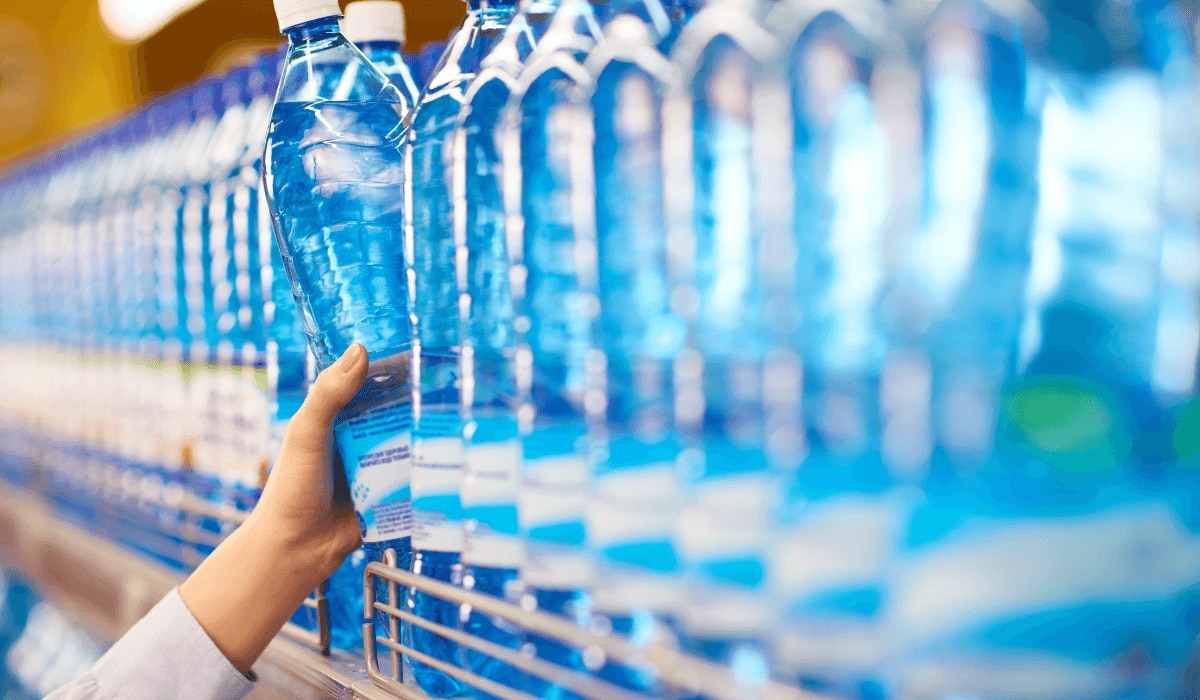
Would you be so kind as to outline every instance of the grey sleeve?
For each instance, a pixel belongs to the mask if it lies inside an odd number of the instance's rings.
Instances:
[[[253,690],[254,682],[235,668],[214,644],[180,598],[177,590],[173,590],[119,640],[80,678],[50,694],[46,700],[150,700],[173,698],[185,698],[199,700],[241,700]]]

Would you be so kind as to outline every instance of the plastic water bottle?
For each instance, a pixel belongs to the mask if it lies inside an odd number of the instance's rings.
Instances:
[[[232,417],[238,433],[242,467],[235,480],[234,503],[239,510],[250,511],[257,502],[275,453],[271,434],[274,420],[267,366],[269,325],[265,312],[271,293],[264,273],[272,270],[273,236],[261,183],[262,149],[270,123],[272,97],[278,83],[278,56],[272,52],[259,57],[248,72],[238,159],[229,174],[226,189],[226,219],[231,232],[228,254],[227,282],[230,290],[230,307],[220,321],[222,327],[236,328],[230,341],[238,351],[238,412]]]
[[[254,163],[260,156],[269,116],[265,109],[256,115],[251,110],[253,68],[242,66],[221,77],[224,108],[210,151],[212,166],[208,220],[207,266],[211,292],[210,336],[215,344],[218,363],[214,377],[220,402],[215,413],[220,430],[219,454],[225,456],[219,474],[222,501],[243,513],[252,509],[264,484],[269,464],[269,402],[266,390],[265,359],[265,334],[251,301],[253,283],[260,269],[255,260],[260,236],[252,235],[249,213],[250,196],[238,181],[243,178],[254,180],[255,170],[243,171],[243,160]],[[253,129],[258,137],[249,143],[250,120],[256,116],[258,122]]]
[[[152,285],[150,258],[151,242],[144,209],[136,195],[144,151],[140,132],[144,122],[144,114],[135,115],[123,125],[123,137],[126,142],[119,156],[118,176],[109,196],[109,224],[111,232],[114,309],[109,341],[113,399],[115,410],[113,418],[113,458],[122,470],[119,506],[123,514],[122,529],[146,532],[152,537],[159,552],[155,556],[161,557],[162,543],[155,529],[146,525],[147,510],[144,505],[144,488],[149,468],[146,433],[142,431],[140,402],[145,394],[142,367],[138,361],[144,325],[140,318],[144,312],[142,301],[147,287]]]
[[[157,270],[157,241],[158,191],[153,180],[157,164],[158,134],[153,124],[151,111],[147,109],[140,114],[135,129],[140,139],[135,178],[130,195],[133,221],[131,227],[132,246],[135,251],[128,274],[136,281],[129,328],[131,348],[129,385],[134,404],[125,418],[130,421],[129,432],[133,433],[139,497],[133,513],[154,535],[161,548],[170,554],[159,557],[178,567],[178,545],[169,527],[164,527],[166,481],[158,450],[158,423],[164,415],[157,409],[160,402],[159,374],[163,371],[161,337],[158,331],[159,305]]]
[[[590,160],[595,186],[595,220],[580,227],[580,237],[595,236],[599,314],[592,332],[603,357],[603,370],[591,373],[591,390],[607,398],[602,407],[590,411],[594,439],[594,489],[587,517],[588,540],[600,560],[600,573],[594,589],[594,606],[614,630],[641,644],[665,641],[678,617],[683,594],[682,569],[672,536],[680,513],[682,489],[675,466],[681,445],[675,432],[672,387],[672,361],[682,351],[686,333],[684,320],[672,306],[671,296],[675,273],[668,258],[663,177],[663,105],[668,92],[677,89],[678,73],[659,48],[677,27],[672,6],[653,1],[623,4],[604,28],[604,36],[584,62],[595,86],[586,107],[591,134]],[[648,665],[609,663],[598,672],[603,678],[637,691],[664,692],[656,684],[656,670]]]
[[[916,177],[899,177],[920,140],[902,141],[903,127],[918,118],[914,72],[905,64],[902,40],[889,31],[892,19],[881,3],[859,2],[817,13],[801,2],[778,6],[766,22],[782,38],[781,64],[786,75],[791,116],[792,242],[788,264],[768,272],[766,309],[780,309],[779,322],[766,322],[776,332],[778,349],[767,355],[763,378],[769,460],[790,473],[771,554],[772,587],[783,605],[775,652],[784,677],[825,692],[863,697],[885,696],[887,683],[881,671],[887,650],[883,630],[889,568],[904,511],[881,445],[884,438],[881,410],[892,375],[906,370],[887,367],[888,337],[879,306],[890,275],[885,257],[905,219],[906,185]]]
[[[185,170],[182,184],[179,243],[181,296],[180,305],[186,357],[193,370],[188,381],[190,417],[187,439],[187,459],[191,468],[191,489],[198,498],[218,507],[225,502],[221,475],[226,463],[222,418],[224,411],[221,365],[227,367],[232,363],[232,348],[220,346],[214,306],[212,258],[212,221],[209,216],[213,187],[213,159],[226,144],[220,143],[228,129],[226,96],[218,79],[210,78],[196,85],[190,97],[191,122],[184,150]],[[211,552],[215,542],[233,529],[218,517],[200,516],[199,527],[212,537],[198,547],[202,555]]]
[[[1179,671],[1195,633],[1195,610],[1197,535],[1195,502],[1178,494],[1195,492],[1194,477],[1175,466],[1170,411],[1195,393],[1196,339],[1196,200],[1189,184],[1196,178],[1197,127],[1189,115],[1197,106],[1196,61],[1185,19],[1173,3],[1100,3],[1084,8],[1053,1],[1039,4],[1050,30],[1045,50],[1034,58],[1046,78],[1039,159],[1039,197],[1019,356],[1020,378],[1006,395],[1003,415],[1005,463],[1024,467],[1006,477],[1012,491],[994,494],[1003,512],[1024,516],[1009,540],[1035,568],[1056,544],[1087,563],[1075,568],[1042,570],[1037,579],[1051,588],[1041,611],[1056,615],[1056,628],[1073,631],[1069,637],[1030,643],[1010,616],[986,616],[1007,633],[990,638],[1005,647],[1032,646],[1031,657],[1079,659],[1092,668],[1120,668],[1103,691],[1163,695],[1176,691],[1169,681]],[[1031,536],[1048,516],[1054,518],[1050,536],[1029,547]],[[1028,591],[1025,566],[1013,570],[1014,590]],[[1117,26],[1130,33],[1115,37],[1108,27]],[[1053,684],[1053,673],[1037,676]],[[1089,687],[1074,694],[1100,692]]]
[[[192,458],[216,478],[211,500],[246,512],[252,507],[265,478],[268,465],[269,431],[267,397],[255,377],[258,352],[255,341],[252,309],[242,305],[250,299],[250,219],[237,213],[248,206],[248,197],[243,194],[241,207],[234,196],[247,144],[251,70],[245,67],[225,75],[217,89],[221,95],[221,113],[205,152],[208,160],[208,202],[204,216],[206,234],[202,256],[204,270],[205,322],[205,344],[212,366],[194,371],[193,385],[201,389],[200,397],[208,402],[202,410],[202,425]],[[256,159],[262,140],[250,147]],[[227,534],[233,526],[222,522],[221,534]],[[265,122],[259,134],[265,137]]]
[[[500,133],[511,290],[514,307],[514,371],[518,392],[518,423],[523,455],[518,494],[519,523],[526,550],[521,572],[522,583],[538,608],[586,624],[590,618],[590,588],[594,579],[594,558],[587,552],[584,522],[589,483],[587,424],[583,405],[592,320],[596,311],[593,281],[579,276],[594,271],[580,267],[575,229],[584,195],[573,197],[573,186],[590,195],[590,185],[574,181],[569,156],[582,107],[579,88],[592,80],[581,63],[598,38],[605,10],[576,0],[564,0],[511,91]],[[539,635],[528,634],[526,641],[539,657],[568,668],[583,668],[581,652]],[[548,682],[530,679],[530,691],[544,695],[561,691]]]
[[[414,370],[415,400],[413,485],[414,535],[413,572],[458,585],[461,581],[462,513],[459,491],[462,479],[462,431],[459,368],[458,295],[456,285],[453,219],[452,178],[462,163],[454,160],[453,130],[467,90],[487,53],[498,43],[515,10],[512,2],[472,3],[463,24],[453,36],[412,117],[404,147],[412,175],[406,234],[411,248],[409,278],[415,327]],[[428,595],[411,589],[407,605],[420,616],[451,627],[458,625],[458,605]],[[424,691],[439,698],[460,695],[466,690],[458,680],[413,660],[414,676]],[[458,647],[434,633],[409,626],[410,642],[415,649],[447,661],[458,663]]]
[[[283,262],[318,368],[325,369],[354,342],[361,342],[372,355],[366,385],[338,418],[334,433],[353,496],[368,559],[382,560],[387,549],[395,549],[398,566],[409,566],[411,525],[409,480],[410,464],[411,394],[408,376],[411,338],[402,240],[403,164],[398,147],[409,105],[402,96],[338,30],[339,11],[336,2],[277,1],[274,7],[289,41],[263,159],[264,181],[276,236]],[[348,65],[358,65],[350,82]]]
[[[1037,147],[1040,130],[1035,96],[1025,62],[1023,28],[1034,17],[999,13],[981,3],[935,6],[902,22],[913,29],[908,38],[922,75],[924,166],[919,222],[903,249],[897,280],[884,305],[892,320],[894,345],[889,356],[882,449],[899,481],[922,486],[921,495],[901,536],[889,594],[895,693],[930,682],[913,671],[939,661],[928,630],[946,623],[923,615],[931,599],[928,576],[956,529],[987,510],[975,507],[969,493],[974,478],[995,458],[993,445],[1002,387],[1014,367],[1036,192]],[[979,611],[968,604],[952,616],[968,620]],[[909,612],[917,610],[922,619],[914,625]]]
[[[356,45],[371,62],[411,104],[415,105],[419,98],[420,91],[404,58],[402,52],[406,39],[404,10],[400,2],[393,0],[357,0],[347,5],[346,14],[341,23],[342,34]]]
[[[905,546],[913,552],[897,603],[912,660],[927,672],[910,674],[903,690],[916,694],[995,692],[1020,677],[1022,692],[1030,697],[1159,696],[1176,692],[1175,682],[1196,629],[1182,620],[1194,619],[1196,541],[1182,500],[1161,490],[1173,472],[1169,409],[1194,391],[1194,312],[1182,327],[1166,321],[1172,287],[1194,285],[1194,274],[1173,275],[1171,261],[1195,260],[1194,199],[1173,197],[1174,183],[1194,177],[1195,125],[1180,116],[1195,107],[1195,63],[1172,4],[1081,5],[1039,2],[1049,33],[1045,48],[1032,53],[1028,90],[1041,131],[1036,153],[1038,193],[1029,249],[1014,251],[1030,258],[1015,375],[997,402],[998,426],[988,458],[955,473],[965,497],[943,487],[939,511],[914,521]],[[993,244],[975,271],[983,283],[970,285],[977,294],[995,273],[983,265],[1008,266],[1012,248]],[[932,580],[958,582],[937,602],[926,592]]]
[[[517,403],[514,371],[513,303],[510,290],[500,152],[496,142],[497,129],[512,89],[526,59],[545,32],[559,3],[555,0],[523,2],[499,44],[481,61],[481,69],[466,91],[453,134],[453,161],[462,165],[450,184],[454,205],[453,215],[458,301],[463,424],[463,475],[461,491],[464,530],[462,586],[517,603],[522,595],[518,574],[524,557],[518,524],[517,495],[521,451],[516,420]],[[521,632],[509,623],[473,610],[461,623],[463,631],[509,648],[520,648]],[[463,664],[472,671],[512,688],[524,687],[525,675],[491,656],[462,647]]]
[[[764,322],[764,286],[758,263],[772,257],[763,237],[775,229],[767,225],[763,203],[780,174],[763,170],[769,164],[755,144],[786,150],[786,106],[756,110],[757,96],[771,83],[765,68],[777,43],[758,22],[753,3],[731,0],[708,3],[680,32],[672,54],[681,71],[683,89],[673,97],[663,136],[671,153],[666,190],[671,194],[671,229],[687,239],[678,242],[683,267],[677,298],[694,300],[682,308],[687,325],[686,344],[674,361],[675,420],[684,442],[679,465],[688,482],[687,504],[677,526],[676,546],[688,569],[689,586],[681,623],[687,649],[730,666],[738,683],[752,687],[767,677],[767,631],[771,624],[767,580],[768,515],[777,486],[767,452],[763,389],[772,385],[766,362],[772,339]]]

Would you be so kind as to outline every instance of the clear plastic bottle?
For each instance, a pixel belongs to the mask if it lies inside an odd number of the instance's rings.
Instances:
[[[525,550],[520,579],[538,608],[586,624],[590,619],[590,588],[594,580],[594,558],[587,552],[584,523],[589,481],[587,426],[583,404],[592,319],[596,311],[593,280],[581,279],[577,264],[574,208],[585,203],[590,209],[590,185],[576,181],[569,159],[581,113],[581,88],[592,80],[581,63],[599,38],[606,6],[592,6],[585,0],[564,0],[511,91],[498,138],[501,146],[514,335],[514,373],[518,394],[518,428],[523,448],[518,497],[519,524]],[[569,668],[584,668],[580,651],[536,634],[528,634],[525,642],[539,657]],[[544,696],[562,694],[562,689],[546,681],[530,679],[529,691]]]
[[[1176,197],[1180,183],[1194,179],[1197,127],[1189,114],[1196,106],[1195,57],[1176,5],[1162,2],[1085,4],[1051,1],[1036,3],[1048,33],[1029,49],[1028,96],[1040,129],[1036,153],[1037,196],[1028,248],[993,247],[979,261],[975,294],[1016,254],[1029,260],[1015,368],[998,403],[988,459],[952,474],[962,496],[955,504],[944,487],[941,511],[914,523],[905,546],[916,551],[897,609],[924,674],[912,674],[904,690],[915,695],[997,692],[1017,676],[1028,697],[1153,697],[1173,694],[1194,635],[1197,543],[1189,470],[1177,468],[1172,441],[1173,410],[1195,392],[1195,314],[1173,305],[1181,298],[1195,299],[1194,262],[1197,250],[1194,199]],[[928,595],[929,581],[955,581],[953,593],[937,599]],[[994,186],[1011,189],[1009,171],[994,173]]]
[[[887,695],[888,681],[882,671],[888,649],[883,628],[894,543],[904,522],[904,506],[881,446],[887,439],[884,415],[895,382],[913,379],[901,361],[888,365],[889,339],[880,304],[892,274],[887,255],[907,233],[915,194],[906,189],[914,183],[919,134],[909,127],[919,120],[915,73],[907,62],[904,44],[889,28],[893,20],[886,5],[868,0],[817,10],[802,2],[778,5],[767,22],[783,40],[781,61],[787,84],[791,120],[791,248],[788,262],[770,274],[766,306],[780,321],[767,320],[779,346],[767,358],[764,395],[770,459],[789,474],[773,541],[770,575],[783,612],[777,627],[776,660],[786,679],[842,696],[874,697]]]
[[[178,249],[178,212],[182,204],[182,197],[178,182],[179,160],[177,156],[182,137],[186,134],[186,104],[184,96],[176,94],[165,98],[155,106],[151,119],[156,141],[151,178],[153,209],[154,262],[156,286],[156,316],[152,332],[157,349],[156,404],[153,438],[153,451],[163,484],[164,506],[159,515],[160,527],[171,534],[177,546],[182,543],[183,514],[180,508],[187,486],[184,464],[184,417],[188,402],[181,364],[183,357],[180,333]],[[194,566],[196,561],[181,561],[179,565]]]
[[[263,159],[264,182],[274,230],[286,273],[319,370],[328,367],[354,342],[362,342],[372,357],[365,386],[338,418],[334,431],[370,560],[382,560],[387,549],[395,549],[400,567],[409,566],[411,529],[410,472],[411,391],[409,377],[411,337],[402,230],[404,167],[399,145],[410,104],[339,31],[337,2],[310,3],[276,0],[276,12],[289,41]],[[357,65],[350,81],[347,66]]]
[[[519,603],[521,593],[518,575],[523,557],[517,514],[517,486],[521,449],[517,431],[514,362],[513,304],[510,291],[500,153],[496,143],[497,125],[525,60],[545,32],[559,3],[555,0],[523,2],[499,44],[482,60],[480,71],[468,88],[453,131],[453,162],[462,164],[452,183],[459,323],[463,427],[463,587]],[[473,610],[460,624],[466,632],[513,649],[520,647],[522,634],[513,625]],[[471,670],[513,688],[524,687],[524,675],[510,665],[463,646],[463,664]]]
[[[453,223],[452,177],[462,164],[454,160],[452,134],[467,90],[485,56],[499,42],[516,9],[510,1],[486,3],[472,1],[463,24],[453,36],[411,118],[404,149],[411,176],[406,237],[411,248],[409,278],[415,328],[414,369],[415,398],[413,487],[414,535],[413,572],[458,585],[461,581],[462,512],[459,494],[462,478],[462,433],[459,367],[459,331]],[[454,628],[458,623],[458,606],[412,589],[407,604],[418,615]],[[460,696],[466,689],[459,681],[416,661],[412,661],[415,678],[424,691],[436,697]],[[459,648],[435,633],[409,626],[409,642],[416,649],[440,659],[458,663]]]
[[[766,561],[770,507],[779,484],[768,453],[764,391],[773,386],[768,362],[773,340],[767,324],[764,265],[774,258],[767,237],[779,229],[770,222],[771,187],[788,179],[770,154],[787,151],[787,105],[764,101],[774,83],[769,68],[778,42],[760,23],[757,4],[741,0],[715,0],[698,11],[678,35],[671,55],[681,71],[681,90],[672,96],[664,126],[668,157],[669,223],[681,267],[676,297],[688,329],[684,346],[674,359],[675,422],[683,444],[678,464],[686,484],[686,503],[676,528],[676,547],[687,568],[688,586],[680,623],[686,649],[731,667],[737,682],[751,689],[766,678],[770,615]]]
[[[182,152],[181,204],[177,234],[180,298],[180,328],[188,368],[189,418],[186,433],[186,465],[189,471],[191,492],[201,500],[218,507],[225,501],[220,473],[226,464],[221,454],[223,438],[221,420],[225,407],[220,395],[219,372],[209,368],[216,365],[229,365],[233,359],[229,347],[218,354],[219,340],[214,308],[210,206],[213,183],[213,155],[220,152],[219,139],[225,136],[221,127],[226,105],[219,79],[208,78],[195,85],[189,97],[189,125]],[[217,517],[201,516],[198,520],[201,529],[215,538],[228,534],[225,523]],[[214,547],[207,542],[198,547],[203,556],[210,553]]]
[[[993,444],[1002,387],[1013,370],[1036,192],[1037,146],[1040,128],[1025,58],[1024,29],[1036,17],[977,3],[941,3],[931,7],[903,6],[898,14],[919,69],[923,139],[920,209],[912,234],[899,250],[897,278],[884,304],[893,342],[886,359],[882,452],[899,483],[920,485],[922,491],[900,535],[888,594],[890,617],[904,633],[890,636],[894,693],[913,686],[913,670],[934,658],[921,625],[911,626],[904,611],[925,595],[911,585],[925,575],[925,561],[935,561],[943,538],[978,511],[964,497],[973,478],[994,457]]]
[[[680,449],[673,418],[672,363],[683,347],[686,325],[670,300],[675,273],[669,260],[663,178],[663,107],[667,94],[678,88],[678,72],[660,49],[687,17],[671,4],[648,1],[620,4],[584,65],[595,81],[586,107],[592,148],[575,152],[591,164],[595,189],[594,221],[580,220],[577,236],[595,236],[597,294],[600,310],[593,332],[605,369],[590,374],[590,390],[607,397],[603,407],[589,412],[592,424],[594,485],[587,516],[588,539],[599,560],[600,572],[594,591],[595,609],[615,631],[642,645],[670,640],[683,596],[682,568],[672,538],[680,510],[682,491],[675,464]],[[624,687],[654,693],[665,692],[656,683],[656,668],[636,663],[607,663],[598,675]]]

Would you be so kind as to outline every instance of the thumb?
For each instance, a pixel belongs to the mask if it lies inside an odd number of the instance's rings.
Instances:
[[[302,452],[321,454],[325,449],[325,440],[337,414],[359,391],[365,379],[369,365],[368,354],[361,344],[354,342],[335,363],[320,373],[300,408],[290,421],[287,437],[292,447]]]

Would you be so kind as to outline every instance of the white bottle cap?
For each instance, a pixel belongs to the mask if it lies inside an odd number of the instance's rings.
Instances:
[[[293,26],[325,17],[342,16],[337,0],[273,0],[274,7],[281,32]]]
[[[373,41],[389,41],[405,43],[405,18],[402,4],[395,0],[358,0],[347,5],[342,26],[344,37],[357,44]]]

